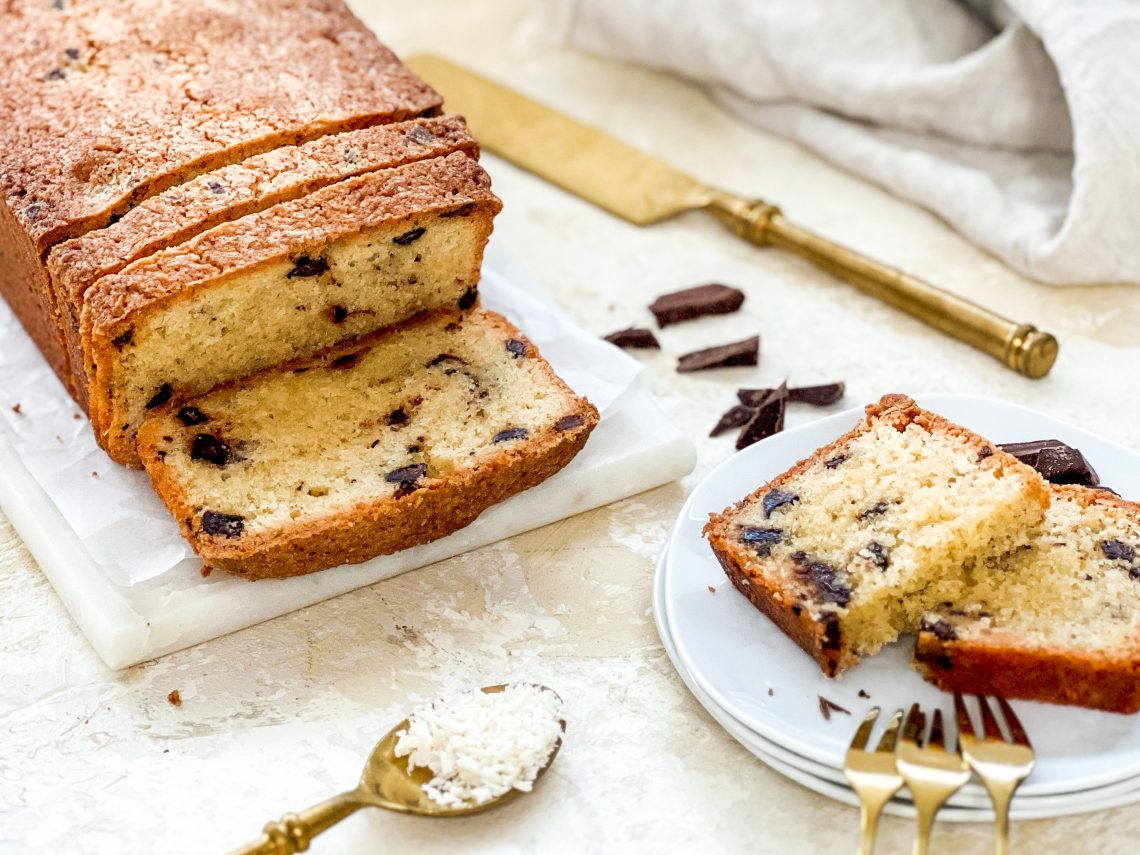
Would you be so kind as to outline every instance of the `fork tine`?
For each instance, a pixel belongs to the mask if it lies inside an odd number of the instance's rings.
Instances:
[[[877,751],[890,753],[894,751],[897,743],[904,712],[901,708],[892,715],[887,727],[882,735],[878,744]]]
[[[930,734],[927,741],[926,747],[938,750],[945,751],[945,741],[943,727],[942,714],[940,709],[936,709],[933,713]]]
[[[954,691],[954,703],[956,719],[957,724],[960,735],[975,736],[973,725],[963,698],[960,692]]]
[[[880,707],[873,707],[866,715],[863,720],[853,738],[850,745],[850,749],[861,750],[865,750],[880,711]]]
[[[902,732],[902,740],[911,742],[918,743],[920,734],[925,733],[925,718],[920,708],[918,703],[914,703],[909,710],[906,717]]]
[[[1005,740],[1004,733],[1001,728],[990,707],[985,696],[979,694],[976,697],[982,713],[983,725],[983,738],[993,740]]]
[[[1018,718],[1009,704],[1004,698],[999,696],[996,700],[1004,716],[1014,742],[1031,748],[1029,739]]]

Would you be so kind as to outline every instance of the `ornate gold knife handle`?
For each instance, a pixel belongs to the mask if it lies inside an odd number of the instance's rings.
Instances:
[[[776,246],[797,254],[821,268],[902,311],[994,357],[1013,370],[1032,379],[1044,377],[1055,363],[1059,344],[1052,335],[1039,331],[1033,325],[1016,323],[963,298],[953,295],[903,271],[872,259],[787,221],[777,207],[761,201],[750,201],[717,192],[706,209],[740,236],[757,244]]]
[[[339,795],[300,813],[287,813],[280,820],[266,824],[260,838],[234,851],[231,855],[294,855],[308,850],[314,837],[336,824],[359,809],[373,803],[363,799],[357,790]]]

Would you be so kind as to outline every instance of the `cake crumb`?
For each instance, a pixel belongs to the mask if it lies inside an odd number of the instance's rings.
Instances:
[[[167,696],[167,701],[172,705],[176,707],[181,707],[182,702],[179,690],[175,689],[170,692]]]
[[[73,414],[73,420],[81,420],[82,418],[81,414],[77,412]]]
[[[837,704],[821,695],[818,695],[820,711],[825,721],[830,721],[832,711],[850,716],[851,714],[849,710]]]
[[[100,477],[97,471],[92,471],[91,473],[91,477],[96,478]]]
[[[200,575],[204,578],[208,578],[211,574],[213,570],[212,566],[205,564],[200,568]]]
[[[11,408],[14,413],[18,415],[22,414],[22,405],[19,403],[15,403]]]
[[[774,696],[774,689],[770,687],[769,687],[767,691],[768,696],[770,697]]]
[[[711,593],[716,593],[716,590],[715,586],[709,585],[707,590]]]

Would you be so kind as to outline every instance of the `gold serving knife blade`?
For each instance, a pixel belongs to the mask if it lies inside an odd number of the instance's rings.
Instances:
[[[706,185],[661,160],[466,69],[434,55],[418,55],[406,64],[443,94],[448,111],[465,115],[475,139],[486,149],[629,222],[644,227],[689,211],[706,210],[743,238],[759,245],[770,245],[791,251],[869,294],[990,355],[1022,375],[1036,379],[1046,376],[1058,357],[1057,339],[1029,324],[1018,324],[898,269],[872,259],[789,222],[774,204],[747,199]]]

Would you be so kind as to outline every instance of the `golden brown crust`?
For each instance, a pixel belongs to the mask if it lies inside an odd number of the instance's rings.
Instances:
[[[139,451],[157,492],[180,525],[185,538],[208,565],[255,579],[294,576],[345,564],[356,563],[443,537],[470,524],[489,507],[538,484],[565,467],[584,446],[599,417],[596,408],[585,399],[575,396],[579,406],[570,413],[582,416],[582,425],[563,431],[547,430],[521,448],[505,449],[457,472],[425,482],[423,487],[403,497],[386,496],[318,520],[234,539],[205,535],[193,525],[195,507],[158,452],[161,417],[149,420],[139,433]],[[339,354],[358,351],[375,339],[395,334],[424,322],[423,317],[365,338],[327,350],[315,359],[298,361],[263,374],[274,373],[324,361]],[[501,316],[486,311],[482,314],[506,335],[526,342],[537,360],[542,358],[537,348]],[[565,393],[574,394],[544,361],[543,369],[549,382]],[[220,388],[241,386],[256,377],[227,384]]]
[[[111,393],[118,350],[114,343],[142,313],[159,312],[172,301],[186,298],[200,288],[217,287],[254,269],[308,253],[318,254],[327,243],[371,228],[390,227],[401,222],[469,208],[471,218],[487,235],[502,203],[490,192],[489,179],[477,162],[462,152],[348,179],[308,195],[219,226],[179,246],[137,261],[119,273],[100,279],[88,289],[81,318],[81,334],[87,365],[89,412],[98,442],[118,463],[140,465],[132,440],[115,427],[119,420]]]
[[[1140,712],[1140,651],[1135,644],[1117,656],[1074,653],[1070,650],[1018,648],[977,639],[943,640],[930,631],[919,632],[914,654],[916,665],[926,678],[944,690],[997,695],[1009,698],[1073,705],[1122,713]]]
[[[856,663],[842,656],[838,624],[820,621],[799,605],[797,592],[774,588],[756,565],[757,557],[731,535],[731,516],[733,512],[762,499],[763,494],[780,487],[840,453],[852,442],[867,432],[877,423],[889,424],[901,432],[914,423],[928,431],[949,433],[962,439],[978,452],[980,466],[1001,468],[1007,472],[1020,475],[1029,487],[1032,498],[1047,509],[1050,499],[1047,485],[1033,469],[974,433],[938,415],[922,409],[909,396],[888,393],[878,403],[866,406],[866,416],[858,425],[720,513],[712,513],[703,530],[726,573],[740,591],[818,662],[829,677]]]
[[[177,246],[212,227],[300,197],[346,178],[461,151],[476,159],[479,150],[461,117],[439,117],[368,128],[326,136],[299,146],[284,147],[202,175],[144,201],[113,224],[56,245],[48,256],[53,311],[67,350],[77,400],[86,410],[88,403],[80,325],[84,296],[89,286],[99,278],[121,271],[130,263],[165,248]]]

